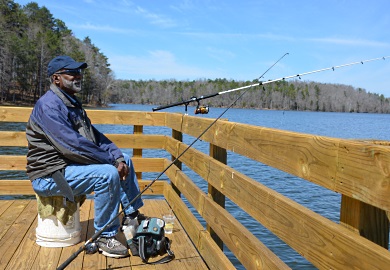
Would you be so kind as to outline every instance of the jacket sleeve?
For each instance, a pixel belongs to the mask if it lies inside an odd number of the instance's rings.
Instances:
[[[71,123],[67,117],[67,110],[59,106],[60,107],[48,106],[44,105],[35,108],[35,112],[32,116],[32,120],[43,130],[49,143],[60,153],[67,159],[72,162],[84,164],[110,164],[115,165],[116,158],[109,152],[90,141],[74,130]]]
[[[102,133],[93,126],[92,125],[92,129],[94,133],[98,146],[102,149],[110,153],[114,158],[116,160],[120,159],[120,161],[124,161],[122,152],[121,151],[115,144]]]

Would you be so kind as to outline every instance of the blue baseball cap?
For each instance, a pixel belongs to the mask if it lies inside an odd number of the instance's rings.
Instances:
[[[48,67],[48,74],[49,78],[51,76],[58,71],[65,68],[66,69],[84,69],[88,67],[87,63],[83,62],[77,62],[69,56],[63,55],[62,56],[58,56],[54,58],[49,62]]]

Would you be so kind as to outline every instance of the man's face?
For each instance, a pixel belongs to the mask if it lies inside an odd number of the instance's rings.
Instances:
[[[81,88],[82,78],[82,70],[80,69],[70,70],[64,69],[59,71],[54,74],[54,83],[60,88],[69,94],[73,95],[74,94],[79,92],[83,89]]]

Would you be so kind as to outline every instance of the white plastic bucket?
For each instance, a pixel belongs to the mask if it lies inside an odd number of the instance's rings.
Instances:
[[[73,215],[65,225],[60,222],[56,217],[52,215],[43,219],[38,213],[38,224],[36,230],[36,243],[41,246],[46,247],[64,247],[74,245],[81,241],[81,235],[80,214],[79,205],[78,203],[76,212]]]

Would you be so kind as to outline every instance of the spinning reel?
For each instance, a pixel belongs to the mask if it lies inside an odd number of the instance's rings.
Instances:
[[[200,105],[200,103],[201,102],[197,101],[198,104],[194,112],[196,114],[208,114],[209,110],[209,106],[208,105],[204,106],[206,105]]]
[[[97,252],[98,252],[98,246],[96,242],[91,242],[85,245],[85,250],[86,254],[93,254]]]

